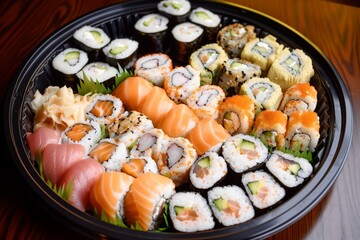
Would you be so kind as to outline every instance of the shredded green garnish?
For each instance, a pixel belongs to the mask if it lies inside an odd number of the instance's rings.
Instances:
[[[122,83],[123,81],[129,77],[134,76],[134,73],[131,71],[124,70],[118,63],[118,73],[115,78],[115,84],[114,89]]]
[[[115,216],[115,219],[110,218],[110,219],[107,217],[104,211],[101,212],[101,216],[100,217],[95,207],[94,214],[95,216],[99,218],[103,221],[123,228],[128,228],[126,224],[123,222],[122,218],[118,215]]]
[[[79,85],[77,85],[77,90],[80,95],[92,94],[99,93],[106,94],[110,94],[112,91],[113,90],[107,87],[102,83],[99,83],[97,80],[89,79],[83,71],[83,76],[84,80],[79,79]]]
[[[307,159],[311,164],[313,161],[312,152],[310,150],[304,151],[300,151],[300,146],[301,145],[297,144],[291,149],[290,149],[283,147],[279,149],[281,151],[285,153],[287,153],[293,155],[293,156],[302,158]]]
[[[108,138],[109,134],[106,130],[106,126],[104,125],[102,125],[100,126],[101,130],[101,135],[100,139],[103,139]]]

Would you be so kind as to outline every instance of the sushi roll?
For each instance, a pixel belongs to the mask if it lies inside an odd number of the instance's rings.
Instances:
[[[111,65],[115,66],[116,68],[119,64],[123,69],[130,67],[128,66],[132,65],[135,60],[135,59],[139,45],[137,41],[126,38],[122,38],[120,39],[115,39],[110,42],[107,46],[103,48],[103,52],[106,57],[106,61]]]
[[[172,62],[168,55],[161,53],[158,53],[154,54],[149,54],[141,57],[135,62],[134,66],[135,72],[134,70],[135,75],[146,79],[151,82],[155,85],[162,87],[163,85],[164,79],[167,74],[171,71],[173,67]]]
[[[98,216],[102,216],[104,214],[107,218],[107,219],[115,221],[117,218],[124,219],[124,199],[131,186],[134,181],[134,178],[124,173],[120,172],[113,171],[109,171],[101,174],[91,190],[90,195],[90,202]]]
[[[86,149],[86,153],[88,153],[93,146],[100,140],[101,136],[101,130],[100,125],[98,122],[94,121],[81,121],[70,126],[63,131],[61,136],[62,142],[63,143],[68,143],[81,144]]]
[[[199,121],[199,119],[197,116],[187,105],[183,104],[178,104],[173,107],[168,113],[166,117],[165,116],[161,122],[160,122],[158,127],[162,129],[165,133],[171,137],[184,137],[190,130],[194,128]]]
[[[230,95],[238,94],[242,83],[243,83],[251,78],[260,76],[262,72],[259,66],[248,61],[241,59],[235,58],[231,58],[226,61],[223,65],[218,85],[224,90],[227,96]]]
[[[317,92],[315,88],[308,83],[304,83],[300,84],[295,84],[287,89],[285,93],[279,108],[279,110],[283,111],[287,116],[290,116],[293,112],[297,111],[306,110],[315,111],[315,110],[317,103]]]
[[[287,124],[287,116],[280,111],[266,110],[261,112],[257,115],[255,119],[253,133],[255,137],[260,138],[263,143],[270,147],[275,147],[279,149],[283,147],[285,143],[285,136]]]
[[[266,37],[261,39],[257,38],[253,39],[246,43],[244,48],[241,54],[241,58],[249,61],[260,66],[263,72],[267,73],[270,67],[274,61],[276,57],[282,50],[284,46],[276,41],[275,37],[271,35],[267,35]]]
[[[246,195],[244,191],[238,186],[233,185],[231,186],[215,187],[208,192],[208,201],[213,213],[215,217],[221,224],[225,226],[229,226],[245,222],[251,219],[255,216],[255,212],[253,207],[249,199]]]
[[[312,152],[314,152],[319,140],[320,136],[319,132],[320,128],[319,118],[316,112],[310,111],[296,111],[290,115],[287,126],[285,147],[292,149],[303,151],[309,150]]]
[[[288,88],[294,84],[299,83],[304,83],[309,82],[312,76],[314,75],[314,71],[311,58],[305,54],[302,50],[296,49],[291,51],[289,48],[285,48],[278,54],[270,68],[267,76],[272,82],[276,83],[281,86],[281,87],[284,92]]]
[[[242,183],[245,188],[247,194],[255,207],[259,209],[264,209],[274,205],[280,201],[285,195],[285,190],[275,180],[271,175],[265,172],[261,171],[256,171],[254,172],[249,172],[242,175]]]
[[[124,112],[124,108],[122,103],[120,99],[114,96],[110,95],[96,95],[98,96],[94,97],[88,106],[86,112],[86,116],[89,120],[93,120],[99,122],[100,125],[105,125],[109,124],[117,119]]]
[[[102,164],[106,171],[120,171],[121,167],[122,167],[123,163],[125,163],[128,156],[128,151],[124,143],[120,143],[110,138],[105,138],[107,139],[103,139],[90,150],[88,155]]]
[[[167,94],[174,102],[179,103],[186,103],[186,100],[190,94],[196,90],[200,87],[200,73],[189,65],[183,67],[177,67],[175,68],[165,76],[164,84],[164,88]]]
[[[205,29],[205,36],[207,40],[207,42],[215,42],[216,40],[217,34],[221,26],[221,20],[219,16],[220,15],[215,14],[207,9],[201,8],[203,7],[198,7],[192,11],[189,18],[191,22],[192,22],[201,26]]]
[[[179,186],[189,181],[189,175],[190,169],[193,164],[197,158],[197,153],[190,141],[181,137],[176,138],[171,138],[168,143],[160,159],[157,163],[159,168],[160,174],[168,177],[172,179],[176,186]]]
[[[122,114],[122,116],[112,123],[108,125],[107,129],[108,129],[110,139],[111,138],[115,138],[126,145],[126,147],[131,148],[138,138],[146,131],[153,128],[153,125],[150,119],[143,114],[136,111],[127,111]]]
[[[158,173],[158,169],[155,161],[150,157],[129,157],[124,164],[122,164],[121,168],[121,172],[123,172],[131,176],[136,178],[140,176],[142,174],[148,172]]]
[[[267,78],[254,77],[247,81],[241,86],[240,90],[240,94],[244,95],[248,95],[252,99],[253,99],[256,105],[256,114],[265,109],[268,110],[277,110],[280,104],[283,95],[281,87],[277,84],[271,81]]]
[[[219,107],[225,98],[225,94],[223,90],[219,86],[213,85],[204,85],[192,92],[186,100],[186,104],[190,107],[199,118],[210,118],[217,119],[218,115]]]
[[[156,52],[166,52],[168,47],[167,34],[169,19],[166,17],[156,13],[153,13],[142,16],[140,19],[138,19],[135,25],[136,34],[136,38],[139,42],[139,47],[140,45],[139,51],[143,53]]]
[[[266,161],[268,153],[268,149],[266,147],[259,139],[249,135],[239,134],[231,137],[226,141],[222,147],[222,152],[224,158],[231,168],[235,173],[241,173],[252,169],[258,166]]]
[[[230,137],[230,134],[219,124],[212,118],[202,118],[197,124],[185,137],[192,143],[198,155],[201,155],[208,151],[219,152],[223,143]]]
[[[246,43],[256,37],[256,35],[254,31],[254,26],[250,25],[245,26],[239,23],[233,23],[222,28],[218,33],[217,38],[217,42],[226,52],[229,56],[231,58],[239,58],[241,57],[241,53]]]
[[[227,165],[224,159],[215,152],[207,152],[195,161],[191,168],[190,173],[190,181],[192,185],[197,189],[209,189],[216,185],[220,181],[226,176],[227,172]]]
[[[170,200],[169,209],[171,219],[175,229],[182,232],[194,232],[212,229],[214,228],[215,224],[210,208],[205,199],[199,193],[193,192],[180,192],[173,195]]]
[[[169,24],[171,28],[177,24],[181,23],[185,21],[189,15],[191,8],[191,4],[189,1],[185,0],[163,0],[158,3],[157,8],[161,14],[169,18],[170,22]]]
[[[172,53],[172,57],[176,60],[183,63],[187,62],[189,57],[191,53],[195,51],[201,46],[204,29],[199,26],[195,24],[188,22],[184,22],[175,26],[171,31],[173,39],[171,49]]]
[[[56,55],[52,61],[52,64],[53,68],[57,70],[66,80],[70,81],[74,81],[77,79],[76,74],[77,73],[86,65],[89,59],[87,53],[81,50],[74,48],[67,48]]]
[[[93,62],[88,64],[79,72],[75,75],[80,79],[83,80],[87,79],[91,81],[102,83],[107,87],[109,87],[109,88],[113,86],[115,82],[115,78],[118,73],[118,70],[114,67],[113,67],[106,63],[100,62]]]
[[[192,67],[200,72],[201,85],[210,84],[214,84],[218,82],[218,80],[222,64],[229,58],[226,53],[217,43],[208,44],[203,46],[191,54],[189,62]]]
[[[124,217],[125,223],[129,226],[134,226],[139,225],[143,231],[154,230],[161,219],[164,209],[165,203],[167,203],[169,199],[175,192],[175,186],[171,179],[152,172],[147,172],[142,174],[134,180],[124,200]]]
[[[243,95],[237,95],[230,97],[226,98],[225,101],[220,104],[219,111],[219,115],[216,121],[223,126],[227,130],[229,134],[234,135],[240,133],[250,133],[252,128],[255,116],[255,104],[253,100],[249,96]]]
[[[94,61],[99,55],[102,48],[107,45],[110,41],[110,39],[108,35],[100,28],[93,27],[89,26],[84,26],[74,32],[73,37],[80,48],[89,54],[89,56],[90,60]]]
[[[280,151],[274,151],[269,159],[266,163],[267,168],[281,183],[287,187],[292,188],[298,186],[303,183],[306,178],[307,178],[312,174],[313,168],[309,161],[303,158],[295,157],[293,155],[284,153]]]

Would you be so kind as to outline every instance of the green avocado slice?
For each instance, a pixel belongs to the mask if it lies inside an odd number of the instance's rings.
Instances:
[[[228,206],[228,201],[224,199],[221,197],[217,199],[216,199],[213,201],[216,207],[219,211],[223,211],[222,210],[227,208]]]
[[[111,53],[109,54],[115,55],[119,54],[125,51],[128,47],[129,46],[124,45],[123,46],[119,46],[112,48],[109,52]]]
[[[103,39],[102,38],[101,32],[100,34],[99,32],[95,30],[91,30],[90,32],[91,34],[94,38],[97,43],[102,43]]]

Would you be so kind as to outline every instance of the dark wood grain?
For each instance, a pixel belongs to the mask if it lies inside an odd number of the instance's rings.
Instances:
[[[353,102],[354,114],[354,125],[353,140],[347,161],[342,172],[332,188],[317,206],[298,221],[289,227],[273,236],[269,239],[359,239],[360,233],[360,160],[360,140],[359,136],[360,116],[360,51],[358,45],[360,41],[360,9],[355,1],[298,1],[276,0],[271,1],[255,0],[231,0],[237,3],[265,13],[289,25],[318,46],[334,65],[343,79]],[[26,58],[33,50],[37,46],[56,30],[78,17],[95,10],[121,1],[112,0],[92,1],[79,0],[75,1],[69,0],[46,1],[42,0],[13,1],[7,0],[0,5],[0,90],[1,102],[6,92],[6,88],[14,75]],[[26,186],[18,176],[17,172],[11,164],[8,157],[2,156],[2,160],[0,179],[0,239],[82,239],[77,233],[66,228],[48,213],[42,212],[27,191]]]

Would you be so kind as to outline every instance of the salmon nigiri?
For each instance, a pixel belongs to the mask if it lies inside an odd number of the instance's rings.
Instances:
[[[158,173],[158,169],[155,161],[150,157],[130,157],[126,163],[122,164],[121,171],[130,175],[131,176],[135,177],[135,178],[146,172],[152,171],[150,172]]]
[[[143,78],[139,77],[129,77],[121,83],[113,92],[112,95],[116,96],[116,97],[120,98],[123,103],[127,108],[127,110],[138,110],[138,108],[141,103],[148,94],[150,90],[151,90],[153,86],[152,83]]]
[[[124,211],[126,223],[130,226],[134,226],[138,223],[144,231],[151,230],[155,228],[158,218],[161,217],[165,202],[171,197],[175,190],[175,186],[171,179],[168,178],[161,175],[150,172],[148,172],[141,175],[135,179],[130,189],[125,198],[124,203]]]
[[[96,182],[91,190],[90,195],[90,202],[100,216],[104,213],[109,219],[116,219],[116,216],[123,217],[123,202],[124,198],[130,187],[133,182],[134,178],[124,173],[112,171],[110,171],[101,174],[99,178]]]

